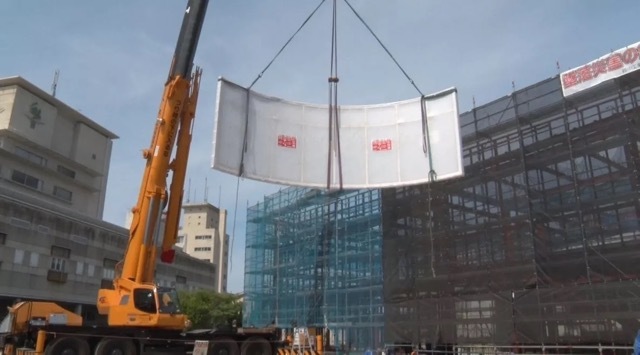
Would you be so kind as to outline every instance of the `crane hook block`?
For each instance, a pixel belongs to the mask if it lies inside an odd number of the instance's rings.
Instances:
[[[161,254],[160,258],[163,263],[171,264],[174,262],[175,258],[175,250],[173,249],[168,249],[170,250],[163,251]]]

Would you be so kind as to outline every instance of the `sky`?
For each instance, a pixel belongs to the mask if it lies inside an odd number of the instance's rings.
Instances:
[[[123,226],[127,213],[136,201],[144,164],[141,153],[149,145],[160,101],[187,0],[74,1],[70,0],[1,0],[0,8],[0,77],[21,76],[49,92],[56,69],[60,71],[56,97],[119,136],[114,142],[107,188],[104,220]],[[512,83],[521,88],[556,75],[558,63],[562,72],[639,41],[636,16],[640,11],[640,0],[562,0],[348,0],[388,49],[424,94],[457,87],[460,112],[471,109],[474,97],[477,104],[483,104],[512,92]],[[209,202],[228,210],[228,231],[233,241],[228,289],[232,292],[242,292],[243,284],[246,209],[283,187],[234,177],[211,169],[212,144],[218,76],[247,87],[322,0],[210,0],[195,60],[203,72],[187,174],[189,202]],[[337,0],[338,94],[339,104],[373,104],[416,98],[418,93],[343,0]],[[325,0],[321,7],[254,87],[255,91],[289,100],[327,104],[330,60],[332,0]]]

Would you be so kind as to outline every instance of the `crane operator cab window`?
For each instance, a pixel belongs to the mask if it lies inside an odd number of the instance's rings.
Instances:
[[[159,303],[158,310],[159,313],[165,313],[172,314],[181,313],[180,305],[177,292],[175,289],[166,287],[158,287],[157,290]]]
[[[145,288],[139,288],[134,290],[133,295],[135,308],[143,312],[148,313],[157,313],[156,301],[154,295],[154,290]]]
[[[181,313],[178,295],[175,289],[163,287],[157,288],[158,302],[156,302],[154,289],[149,289],[143,288],[135,289],[133,295],[135,308],[146,313],[159,313],[172,314]]]
[[[8,313],[5,317],[0,324],[0,334],[10,333],[11,331],[11,327],[13,323],[13,315],[12,313]]]

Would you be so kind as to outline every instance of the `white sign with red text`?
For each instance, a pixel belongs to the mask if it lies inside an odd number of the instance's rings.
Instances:
[[[616,78],[640,69],[640,42],[631,45],[613,52],[604,56],[585,65],[572,69],[561,74],[561,79],[563,94],[565,97],[595,86],[610,79]]]

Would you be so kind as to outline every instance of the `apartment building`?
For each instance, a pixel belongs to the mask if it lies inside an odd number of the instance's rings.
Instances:
[[[229,237],[226,233],[226,228],[227,210],[218,208],[209,203],[206,202],[202,203],[188,203],[183,206],[183,224],[179,232],[177,245],[181,248],[188,254],[196,258],[207,261],[215,265],[216,273],[215,287],[218,292],[227,292],[227,278],[229,253],[228,246]]]

